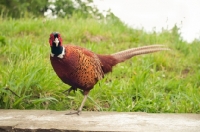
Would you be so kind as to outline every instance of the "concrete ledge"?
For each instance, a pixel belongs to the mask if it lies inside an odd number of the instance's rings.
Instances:
[[[76,115],[65,115],[66,111],[37,110],[0,110],[0,132],[7,131],[20,132],[18,131],[35,132],[43,132],[54,131],[58,132],[63,131],[144,131],[153,132],[157,131],[178,132],[178,131],[185,132],[200,132],[200,114],[152,114],[144,113],[122,112],[82,112],[80,116]]]

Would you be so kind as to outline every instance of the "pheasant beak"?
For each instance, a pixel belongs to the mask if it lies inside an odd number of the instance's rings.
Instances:
[[[54,42],[56,45],[56,47],[58,47],[59,41],[57,37],[56,37],[54,41]]]

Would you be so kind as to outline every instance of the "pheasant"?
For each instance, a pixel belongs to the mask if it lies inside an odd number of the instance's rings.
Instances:
[[[106,73],[108,73],[112,71],[112,67],[119,63],[124,61],[137,55],[146,54],[159,51],[168,50],[170,50],[162,45],[155,45],[145,46],[137,48],[133,48],[129,49],[123,51],[108,55],[104,55],[96,54],[93,52],[87,49],[78,46],[67,44],[69,45],[64,46],[63,43],[60,33],[56,32],[54,32],[50,34],[50,36],[49,41],[51,49],[50,60],[53,68],[59,78],[65,83],[71,86],[68,90],[65,90],[69,93],[68,94],[73,90],[77,90],[77,88],[83,90],[84,97],[82,102],[79,108],[76,112],[68,113],[69,114],[80,114],[87,98],[90,91],[98,81],[102,79]]]

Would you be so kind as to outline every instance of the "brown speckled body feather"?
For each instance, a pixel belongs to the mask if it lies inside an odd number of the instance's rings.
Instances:
[[[54,69],[58,76],[63,82],[75,87],[79,88],[83,90],[88,90],[92,89],[95,84],[96,84],[98,80],[102,79],[104,75],[104,73],[101,67],[101,63],[97,55],[90,51],[86,49],[76,46],[71,45],[67,45],[66,47],[65,45],[65,55],[63,59],[56,57],[50,57],[51,63]]]
[[[112,67],[119,63],[124,61],[134,56],[142,54],[146,54],[163,50],[168,50],[168,48],[164,48],[160,45],[145,46],[137,48],[134,48],[122,51],[109,55],[101,55],[93,53],[93,52],[81,47],[72,45],[68,45],[66,46],[65,47],[65,53],[64,58],[52,57],[50,57],[51,63],[54,69],[58,76],[63,82],[72,86],[76,88],[79,88],[85,91],[88,91],[93,88],[93,87],[98,81],[99,80],[103,78],[105,74],[112,71]]]
[[[62,43],[62,39],[60,34],[56,32],[53,32],[50,36],[49,41],[51,49],[51,54],[50,59],[54,70],[58,76],[64,83],[68,84],[72,87],[71,88],[67,90],[69,95],[71,90],[75,90],[78,88],[82,89],[84,92],[84,98],[77,112],[71,113],[68,114],[80,114],[80,111],[81,112],[88,95],[89,91],[93,88],[96,83],[103,78],[105,74],[112,71],[112,67],[119,63],[131,58],[134,56],[144,54],[165,50],[169,50],[170,49],[164,47],[161,45],[155,45],[145,46],[137,48],[133,48],[115,53],[110,55],[101,55],[93,53],[93,52],[81,47],[71,45],[63,46]]]

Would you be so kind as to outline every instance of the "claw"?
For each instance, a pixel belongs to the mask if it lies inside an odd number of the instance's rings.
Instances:
[[[62,92],[65,93],[67,92],[66,96],[68,96],[73,89],[74,92],[74,94],[76,90],[77,92],[77,88],[73,87],[70,87],[70,88]]]
[[[80,110],[76,110],[78,111],[66,113],[65,115],[71,115],[75,114],[80,115],[81,113],[81,111]]]

